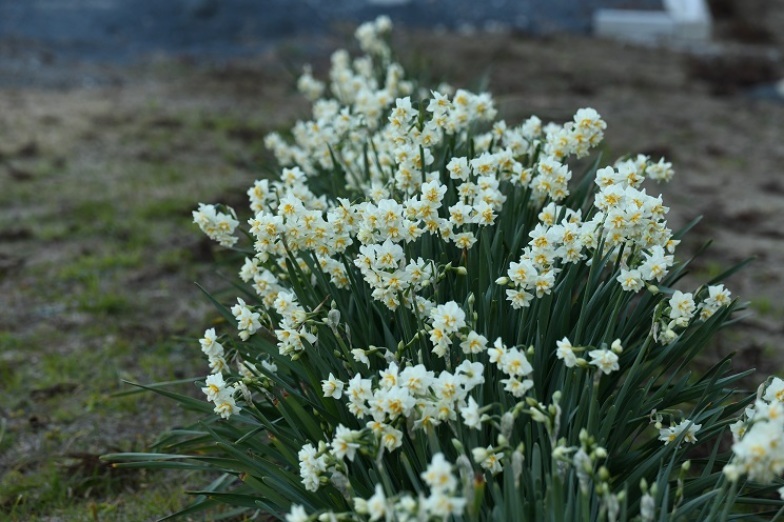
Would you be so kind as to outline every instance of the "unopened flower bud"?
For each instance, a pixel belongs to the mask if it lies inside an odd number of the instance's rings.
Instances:
[[[537,409],[532,409],[530,415],[531,413],[531,418],[536,422],[545,423],[548,419],[544,414]]]
[[[252,394],[250,390],[244,382],[235,382],[235,388],[239,390],[243,398],[247,402],[252,402]]]
[[[512,470],[515,482],[516,487],[519,487],[520,476],[522,475],[524,457],[523,452],[521,448],[512,454]]]
[[[495,280],[495,283],[499,285],[504,285],[508,284],[509,280],[509,278],[504,276],[505,277],[499,277],[499,278]]]
[[[368,512],[367,500],[356,496],[353,500],[353,508],[356,513],[361,515],[369,513]]]
[[[742,470],[739,466],[730,464],[723,467],[723,472],[724,474],[730,482],[737,482],[742,474]]]
[[[508,439],[511,435],[513,429],[514,421],[514,416],[512,412],[507,412],[502,415],[500,424],[501,432],[504,437]]]
[[[335,328],[340,323],[340,319],[341,315],[338,309],[333,308],[328,312],[327,317],[329,325]]]
[[[552,455],[553,459],[557,460],[561,460],[565,459],[568,454],[569,448],[565,447],[566,446],[559,445],[552,451]]]

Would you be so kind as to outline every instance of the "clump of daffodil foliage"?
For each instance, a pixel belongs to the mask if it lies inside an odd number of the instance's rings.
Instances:
[[[160,453],[113,455],[123,465],[208,469],[221,476],[201,493],[193,508],[223,502],[261,517],[270,515],[289,521],[391,521],[470,520],[527,521],[768,519],[783,506],[778,490],[784,468],[784,380],[769,379],[754,396],[737,390],[741,374],[729,374],[728,359],[699,374],[688,365],[739,307],[720,278],[693,289],[677,289],[687,264],[674,256],[682,235],[667,228],[667,206],[651,190],[674,175],[670,163],[640,155],[605,166],[584,160],[602,140],[606,124],[594,109],[582,108],[566,124],[544,123],[535,116],[515,124],[498,119],[492,96],[443,86],[430,91],[408,79],[385,42],[392,25],[383,17],[359,27],[356,35],[364,55],[353,59],[345,50],[333,54],[328,83],[321,83],[307,68],[297,86],[313,103],[312,120],[296,122],[289,135],[271,134],[265,140],[281,167],[279,178],[257,180],[249,190],[249,220],[227,207],[201,204],[193,219],[211,239],[245,253],[233,302],[215,303],[227,322],[205,332],[200,345],[209,362],[209,376],[198,381],[206,402],[156,389],[207,415],[201,423],[166,435],[159,444]]]

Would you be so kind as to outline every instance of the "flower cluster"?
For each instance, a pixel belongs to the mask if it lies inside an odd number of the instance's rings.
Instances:
[[[427,91],[406,78],[386,42],[390,21],[384,17],[360,27],[356,34],[365,55],[353,59],[345,50],[334,53],[328,81],[318,81],[307,67],[297,86],[313,103],[312,119],[295,123],[290,140],[275,132],[264,140],[281,166],[278,180],[257,180],[247,192],[250,204],[245,261],[238,275],[247,288],[223,316],[235,319],[239,340],[222,346],[211,329],[200,340],[212,372],[203,389],[227,428],[249,456],[265,454],[259,467],[273,476],[280,465],[288,503],[261,478],[247,480],[247,488],[259,487],[285,520],[426,520],[468,516],[479,519],[521,512],[520,502],[546,503],[550,511],[567,496],[573,519],[618,518],[622,506],[640,506],[640,519],[651,520],[658,509],[670,509],[668,467],[646,463],[637,500],[626,502],[628,470],[611,477],[609,468],[635,468],[636,446],[647,443],[681,463],[685,450],[676,441],[698,444],[716,437],[715,430],[700,431],[708,418],[726,420],[724,381],[712,378],[694,383],[700,393],[687,393],[689,376],[676,381],[681,357],[694,357],[690,335],[702,340],[725,322],[735,304],[722,284],[678,291],[677,235],[668,228],[663,197],[647,194],[655,182],[671,180],[672,165],[641,155],[584,171],[581,159],[601,142],[607,125],[593,108],[579,109],[570,122],[546,124],[534,116],[517,125],[499,120],[492,96],[444,86]],[[726,474],[768,481],[784,471],[784,458],[773,440],[783,433],[782,381],[776,380],[735,429],[734,461],[724,469]],[[234,247],[237,218],[201,204],[193,218],[212,239]],[[696,417],[663,427],[658,416],[655,434],[646,421],[651,410],[676,411],[692,401]],[[268,429],[270,448],[260,448],[255,432]],[[515,505],[515,511],[494,511],[493,502]],[[628,466],[602,465],[613,458],[632,462]],[[233,374],[227,361],[238,364],[239,374]]]
[[[677,424],[673,424],[668,427],[659,429],[659,440],[664,442],[665,445],[672,443],[682,436],[682,441],[690,443],[696,443],[697,441],[696,435],[702,426],[701,424],[696,424],[687,419]]]
[[[576,366],[585,367],[592,365],[596,367],[604,374],[609,374],[620,369],[618,356],[624,351],[620,339],[614,340],[609,348],[607,346],[605,342],[601,347],[587,351],[588,355],[591,359],[589,362],[582,358],[577,358],[577,353],[584,351],[589,347],[574,347],[568,338],[564,337],[561,341],[557,341],[556,357],[562,361],[567,368],[571,368]]]
[[[234,396],[236,389],[227,385],[221,373],[215,373],[206,378],[206,386],[202,388],[202,392],[207,396],[207,399],[215,404],[215,413],[226,419],[232,415],[236,415],[241,409],[236,403]]]
[[[399,428],[418,430],[428,430],[448,421],[456,421],[459,412],[470,427],[479,427],[480,419],[477,412],[477,402],[468,394],[476,387],[484,382],[484,369],[482,363],[465,361],[456,368],[454,373],[443,371],[437,375],[420,364],[401,369],[393,361],[386,369],[379,372],[377,380],[368,379],[356,374],[347,384],[337,379],[331,374],[322,383],[323,396],[338,399],[345,396],[348,411],[366,425],[363,430],[352,431],[341,425],[337,426],[333,440],[330,444],[332,456],[336,459],[347,458],[352,461],[357,449],[375,455],[382,447],[386,452],[399,449],[403,441],[403,433]]]
[[[715,314],[718,310],[729,305],[731,301],[731,292],[722,284],[712,285],[699,289],[696,293],[686,292],[675,290],[668,301],[662,303],[660,312],[654,325],[654,336],[657,341],[664,344],[671,342],[678,337],[679,333],[684,331],[692,321],[697,320],[705,321]]]
[[[367,517],[369,521],[388,520],[407,522],[436,519],[441,520],[453,515],[460,515],[465,509],[466,499],[456,495],[459,483],[454,474],[454,466],[446,460],[442,453],[437,453],[433,457],[427,469],[421,473],[421,478],[430,490],[430,494],[417,497],[407,493],[388,496],[380,483],[375,486],[374,494],[368,498],[356,497],[352,498],[352,506],[355,514]],[[287,522],[304,522],[310,519],[302,505],[293,504],[285,518]],[[323,466],[323,460],[314,456],[312,446],[301,451],[300,457],[308,463],[303,466],[319,469]],[[338,517],[337,513],[331,516]]]
[[[784,422],[784,380],[774,377],[764,389],[764,393],[753,405],[746,409],[744,417],[732,426],[734,441],[732,448],[734,459],[724,467],[724,474],[735,482],[742,475],[747,475],[750,480],[762,482],[770,482],[784,473]]]
[[[209,238],[216,241],[221,245],[225,247],[232,247],[237,241],[237,237],[233,235],[239,222],[231,209],[229,214],[223,212],[219,212],[214,205],[200,204],[198,209],[192,212],[194,221]]]

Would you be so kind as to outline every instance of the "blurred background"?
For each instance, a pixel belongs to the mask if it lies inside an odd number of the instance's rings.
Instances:
[[[734,295],[749,302],[749,316],[724,334],[705,357],[705,366],[734,351],[736,369],[758,368],[747,384],[750,388],[783,368],[784,300],[784,95],[784,0],[713,0],[706,3],[671,0],[492,0],[485,2],[454,0],[133,0],[0,0],[0,509],[1,520],[153,520],[184,506],[186,490],[204,485],[204,477],[112,469],[97,458],[103,453],[146,450],[160,432],[193,419],[152,394],[129,395],[125,381],[145,383],[201,376],[208,372],[196,340],[216,319],[194,282],[229,298],[221,271],[233,275],[232,255],[212,246],[192,223],[190,212],[200,203],[225,202],[246,213],[245,189],[256,179],[275,171],[262,142],[266,133],[287,128],[309,109],[295,91],[296,77],[307,62],[323,77],[333,50],[352,45],[352,32],[358,23],[384,13],[395,22],[394,45],[400,61],[418,78],[493,92],[502,117],[512,124],[532,114],[561,123],[585,105],[595,107],[609,124],[601,154],[608,163],[625,154],[640,152],[672,161],[677,176],[669,186],[648,188],[662,191],[675,229],[703,215],[678,254],[683,259],[713,239],[685,284],[708,279],[750,256],[756,261],[727,282]],[[176,388],[200,396],[192,383]]]

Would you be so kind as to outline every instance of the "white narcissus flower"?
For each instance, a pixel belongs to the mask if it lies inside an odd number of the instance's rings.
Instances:
[[[344,386],[343,382],[335,378],[331,372],[327,379],[321,381],[322,385],[322,391],[325,397],[330,397],[336,399],[340,399],[342,396]]]
[[[339,459],[346,458],[352,462],[354,460],[356,453],[360,446],[357,441],[361,432],[352,430],[342,425],[338,425],[335,432],[335,436],[330,445],[334,456]]]
[[[713,285],[708,287],[709,295],[705,302],[710,302],[710,304],[717,307],[729,305],[731,301],[731,292],[725,288],[723,284]]]
[[[479,362],[472,362],[468,360],[464,360],[455,370],[455,375],[457,376],[465,390],[468,391],[485,382],[484,371],[484,365]]]
[[[640,509],[640,515],[643,522],[651,522],[655,519],[656,507],[655,500],[650,494],[646,492],[641,498]]]
[[[227,386],[221,373],[216,373],[207,377],[205,381],[206,386],[202,388],[202,392],[207,395],[207,399],[215,404],[214,412],[226,420],[231,416],[239,413],[242,409],[235,403],[234,394],[237,388]]]
[[[675,291],[672,297],[669,301],[669,305],[671,309],[669,315],[671,319],[678,319],[682,318],[688,320],[692,317],[696,308],[692,293],[684,293],[680,291]]]
[[[363,378],[361,374],[355,374],[348,382],[348,386],[346,392],[347,397],[352,400],[369,400],[372,396],[372,380]]]
[[[424,395],[433,382],[435,378],[434,372],[426,369],[425,365],[419,364],[415,366],[408,366],[400,373],[399,378],[400,385],[408,389],[411,394],[416,395]]]
[[[472,455],[474,459],[480,466],[489,471],[494,475],[504,470],[501,461],[503,454],[499,452],[495,452],[492,446],[488,446],[487,448],[483,448],[479,447],[472,449]]]
[[[665,162],[664,158],[661,158],[658,163],[649,163],[646,168],[645,172],[648,178],[661,182],[669,182],[672,178],[674,174],[671,162]]]
[[[286,516],[285,521],[288,522],[307,522],[309,518],[303,506],[294,504],[292,505],[289,512]]]
[[[616,280],[620,283],[623,290],[631,292],[638,292],[644,287],[645,283],[639,270],[622,268],[620,273]]]
[[[311,444],[307,444],[302,447],[298,453],[300,475],[303,484],[307,490],[313,492],[317,491],[320,485],[320,476],[327,468],[326,460],[324,455],[318,456],[318,450]]]
[[[379,371],[379,384],[381,388],[386,389],[390,389],[396,387],[398,384],[399,374],[399,370],[398,366],[395,362],[391,362],[389,367],[383,370]]]
[[[223,355],[212,355],[214,356],[209,356],[208,360],[209,366],[212,372],[216,374],[221,373],[228,370],[228,364]]]
[[[660,430],[659,440],[663,441],[666,445],[674,441],[685,431],[683,442],[694,443],[697,441],[696,434],[700,429],[702,425],[700,424],[694,424],[691,420],[686,419],[675,425]]]
[[[574,351],[574,348],[568,338],[564,337],[561,341],[557,341],[556,357],[564,362],[565,366],[569,368],[574,367],[577,363],[577,358]]]
[[[387,516],[388,510],[387,501],[383,489],[383,487],[378,483],[375,488],[375,493],[367,500],[366,509],[371,521],[379,520]]]
[[[776,401],[784,404],[784,380],[774,377],[770,383],[765,390],[765,393],[763,397],[765,401],[771,402]]]
[[[453,515],[460,515],[465,511],[466,501],[463,497],[455,497],[439,491],[435,491],[429,496],[424,499],[424,511],[430,515],[439,519],[446,519]]]
[[[450,160],[446,167],[450,175],[450,178],[464,181],[468,180],[470,171],[469,168],[467,158],[463,157],[455,157]],[[449,103],[445,96],[440,99],[436,96],[430,103],[429,109],[431,106],[435,107]]]
[[[732,449],[734,456],[731,467],[725,466],[725,474],[734,474],[736,478],[741,474],[747,474],[750,480],[762,482],[769,482],[784,472],[784,451],[781,441],[784,436],[784,419],[780,418],[770,420],[766,419],[755,421],[747,430],[741,439],[733,444]]]
[[[433,492],[439,492],[450,493],[454,491],[457,486],[457,480],[452,473],[452,464],[447,461],[442,453],[436,453],[433,457],[427,469],[421,473],[421,477]]]
[[[508,352],[508,349],[500,337],[495,340],[492,348],[488,349],[489,362],[495,364],[500,365],[504,355]]]
[[[362,349],[356,348],[358,349],[352,349],[351,353],[355,361],[360,362],[364,364],[369,368],[370,367],[370,363],[369,359],[367,355],[367,351]]]
[[[217,340],[217,336],[214,328],[210,328],[204,332],[204,337],[200,341],[201,349],[203,353],[209,357],[214,357],[223,356],[224,350],[221,344]]]
[[[595,350],[591,350],[588,354],[591,358],[590,364],[596,366],[605,374],[610,374],[611,372],[619,370],[618,356],[610,350],[606,349],[597,349]]]
[[[487,349],[487,338],[472,330],[471,330],[461,343],[460,346],[464,354],[475,354],[483,352]]]
[[[237,300],[237,304],[232,307],[231,311],[237,321],[240,336],[242,340],[246,340],[261,327],[259,320],[260,314],[256,312],[252,312],[243,299],[238,297]]]
[[[231,394],[221,394],[214,400],[215,406],[214,411],[222,417],[222,418],[227,419],[231,416],[239,413],[242,409],[237,405],[233,395],[233,390],[231,390]]]
[[[456,332],[465,326],[465,312],[461,309],[457,303],[452,300],[444,304],[436,306],[430,313],[430,316],[434,329],[442,329],[446,335]]]
[[[516,309],[524,308],[529,306],[534,297],[534,295],[524,290],[520,290],[506,289],[507,300],[511,302],[513,308]]]
[[[533,370],[533,368],[526,358],[525,353],[516,348],[512,348],[500,358],[500,367],[503,372],[513,377],[517,377],[529,375]]]
[[[381,442],[385,449],[390,452],[396,450],[402,445],[403,439],[403,432],[390,426],[385,425],[381,434]]]
[[[209,401],[215,401],[221,394],[225,394],[227,390],[225,382],[221,373],[216,373],[207,377],[205,381],[206,386],[200,389],[206,394]]]
[[[463,423],[470,428],[479,429],[481,426],[481,416],[478,403],[474,399],[473,397],[469,397],[467,405],[462,408],[460,412],[463,419]]]
[[[509,269],[507,273],[509,277],[515,284],[522,285],[526,285],[534,280],[538,274],[536,267],[529,259],[520,259],[520,263],[512,261],[509,265]]]
[[[193,220],[209,238],[217,241],[221,246],[230,247],[236,243],[237,237],[233,236],[235,230],[239,223],[233,216],[233,210],[230,209],[231,214],[218,212],[215,206],[200,203],[198,209],[192,212]]]
[[[527,391],[533,387],[533,380],[529,379],[520,380],[516,377],[513,376],[507,379],[502,379],[500,382],[505,385],[504,390],[510,393],[515,397],[519,398],[523,396]]]

